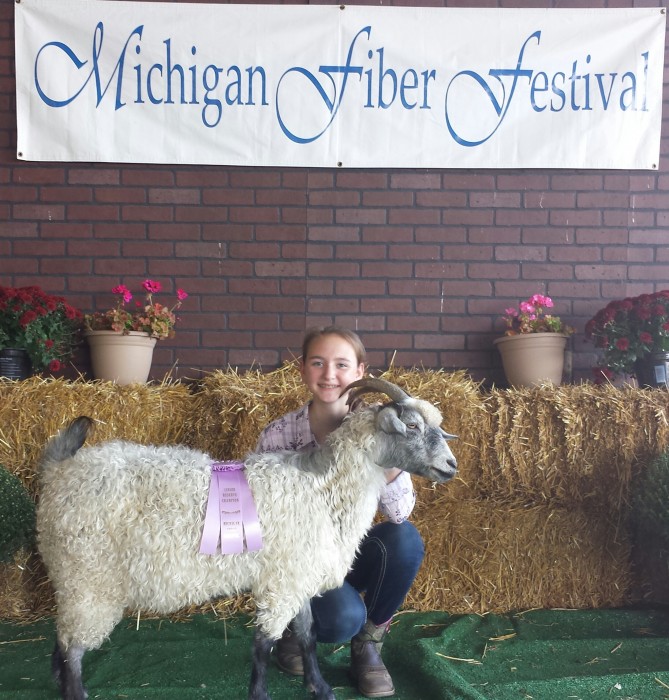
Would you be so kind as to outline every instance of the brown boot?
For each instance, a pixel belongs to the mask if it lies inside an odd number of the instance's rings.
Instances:
[[[291,675],[298,676],[304,676],[304,671],[303,662],[301,650],[296,636],[292,633],[290,629],[286,629],[276,645],[276,656],[277,664],[282,670]]]
[[[384,639],[390,626],[390,622],[377,626],[368,620],[361,631],[351,641],[351,675],[360,693],[364,696],[370,698],[388,697],[394,695],[395,690],[392,679],[383,662],[380,655]]]

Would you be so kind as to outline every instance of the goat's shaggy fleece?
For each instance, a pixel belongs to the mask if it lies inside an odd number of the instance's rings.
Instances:
[[[58,637],[64,651],[72,644],[88,649],[98,647],[120,619],[125,608],[137,608],[162,614],[216,597],[250,590],[256,600],[258,625],[267,636],[277,639],[308,598],[342,584],[359,544],[375,514],[385,474],[366,457],[374,450],[374,411],[365,410],[349,416],[328,447],[310,456],[310,472],[304,469],[306,453],[251,454],[245,461],[247,478],[257,506],[264,542],[261,552],[211,556],[198,554],[213,459],[204,453],[183,447],[148,447],[119,441],[82,449],[63,461],[49,461],[48,449],[41,471],[41,497],[37,517],[39,548],[55,588],[58,607]]]

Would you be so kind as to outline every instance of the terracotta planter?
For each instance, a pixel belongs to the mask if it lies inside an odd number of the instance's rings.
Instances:
[[[635,373],[638,385],[642,387],[659,388],[669,388],[669,352],[655,352],[636,362],[635,365]]]
[[[500,353],[507,382],[513,387],[527,387],[536,386],[546,382],[550,382],[556,385],[561,385],[564,366],[564,353],[568,337],[558,333],[533,333],[513,336],[505,336],[492,341]]]
[[[154,347],[157,341],[146,333],[132,332],[126,335],[113,331],[87,331],[85,334],[90,350],[92,369],[95,378],[114,382],[121,385],[146,382],[151,368]]]
[[[32,373],[32,367],[29,355],[25,349],[13,348],[5,348],[0,351],[0,376],[15,380],[20,380],[27,379]]]

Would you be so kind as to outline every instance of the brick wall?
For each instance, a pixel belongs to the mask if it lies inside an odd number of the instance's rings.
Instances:
[[[569,171],[343,170],[22,162],[16,159],[13,2],[0,4],[0,285],[39,284],[48,291],[62,294],[86,312],[111,305],[110,287],[122,282],[136,290],[146,276],[161,281],[171,294],[179,286],[189,291],[175,339],[157,345],[152,376],[160,377],[171,368],[174,376],[188,377],[229,364],[243,368],[255,364],[270,369],[297,353],[305,326],[335,322],[357,329],[368,348],[372,366],[401,365],[468,369],[475,378],[501,382],[500,362],[491,341],[500,334],[502,309],[538,291],[553,296],[558,313],[578,331],[572,342],[574,379],[588,377],[595,360],[594,347],[582,338],[585,322],[611,299],[669,287],[669,175],[664,138],[659,172]],[[532,2],[537,7],[662,6],[662,2]],[[519,6],[527,3],[445,2],[446,6]],[[87,359],[83,349],[76,366],[86,371]]]

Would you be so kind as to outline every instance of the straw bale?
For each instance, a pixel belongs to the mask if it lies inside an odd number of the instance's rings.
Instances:
[[[97,422],[90,439],[91,444],[118,437],[146,444],[175,444],[186,440],[187,417],[192,410],[191,395],[187,386],[179,383],[141,384],[119,386],[110,382],[87,382],[79,380],[31,378],[20,382],[0,378],[0,463],[19,477],[32,494],[36,492],[35,473],[36,463],[46,442],[68,422],[79,415],[87,414]]]
[[[500,496],[533,504],[548,503],[567,505],[591,502],[619,510],[628,502],[630,481],[636,461],[655,453],[669,444],[669,392],[584,384],[579,385],[549,386],[511,390],[493,390],[485,400],[491,419],[489,435],[481,443],[481,477],[477,485],[480,496]]]
[[[0,619],[26,623],[54,614],[54,600],[53,591],[39,556],[35,552],[23,549],[17,552],[11,561],[0,564]]]
[[[632,578],[630,560],[630,537],[626,523],[610,517],[606,510],[577,509],[479,500],[456,502],[450,499],[434,500],[425,508],[419,490],[419,502],[412,518],[424,537],[426,557],[406,601],[407,606],[424,611],[445,610],[454,613],[506,612],[525,608],[583,608],[616,607],[626,603]]]
[[[531,607],[601,607],[625,604],[630,586],[630,540],[626,519],[630,483],[651,457],[669,446],[669,391],[582,384],[484,392],[463,372],[393,368],[380,375],[439,407],[444,416],[443,428],[460,436],[452,445],[461,473],[454,483],[434,487],[417,478],[418,504],[412,517],[426,540],[426,558],[406,605],[423,610],[447,610],[453,612],[500,612]],[[273,372],[226,370],[206,375],[194,393],[179,382],[122,387],[109,383],[31,378],[22,382],[0,381],[0,461],[34,493],[34,466],[46,440],[73,417],[86,413],[99,421],[92,442],[119,437],[143,443],[189,444],[222,459],[240,458],[254,449],[259,432],[272,420],[309,400],[295,361]],[[0,617],[47,615],[53,604],[51,587],[29,553],[20,553],[17,559],[0,568]],[[200,607],[222,614],[252,610],[253,603],[244,595]]]
[[[197,437],[197,446],[218,459],[241,459],[255,448],[260,432],[268,423],[286,413],[297,409],[307,401],[309,394],[302,382],[296,362],[291,362],[274,371],[265,373],[259,370],[249,370],[240,374],[233,370],[213,372],[205,377],[195,398],[195,419],[190,429]]]

